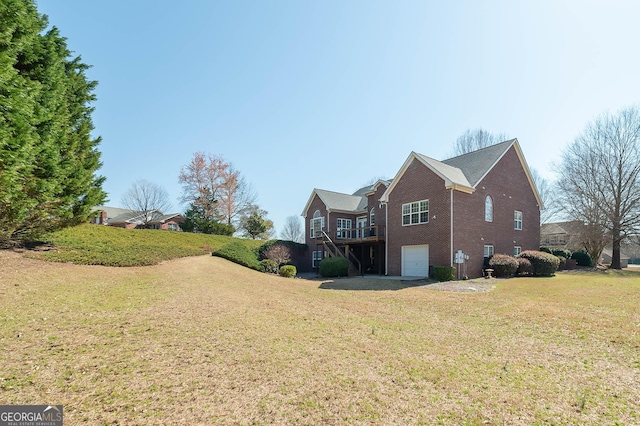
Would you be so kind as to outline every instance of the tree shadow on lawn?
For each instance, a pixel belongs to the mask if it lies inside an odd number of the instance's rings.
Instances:
[[[323,281],[318,288],[328,290],[357,290],[380,291],[399,290],[426,285],[434,282],[426,279],[410,280],[395,279],[371,277],[345,277],[331,279]]]

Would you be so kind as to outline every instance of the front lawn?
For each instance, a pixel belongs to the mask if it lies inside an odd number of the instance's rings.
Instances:
[[[149,267],[116,268],[43,262],[0,251],[0,366],[0,400],[5,404],[64,404],[66,424],[442,424],[452,425],[611,424],[640,424],[640,275],[633,273],[560,273],[554,278],[519,278],[500,281],[494,291],[458,293],[388,282],[372,286],[357,278],[328,282],[287,279],[259,273],[211,256],[184,258]]]

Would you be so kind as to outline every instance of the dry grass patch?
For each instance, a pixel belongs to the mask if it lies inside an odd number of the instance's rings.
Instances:
[[[424,287],[391,282],[376,290],[362,280],[324,282],[286,279],[247,270],[222,259],[206,256],[175,260],[151,267],[115,268],[46,263],[0,252],[0,345],[0,400],[12,404],[64,404],[68,424],[637,424],[640,401],[639,275],[629,274],[561,274],[551,279],[512,279],[497,283],[495,291],[480,293],[429,291]]]

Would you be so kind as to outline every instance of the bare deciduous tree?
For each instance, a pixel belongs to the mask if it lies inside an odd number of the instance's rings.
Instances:
[[[280,235],[281,239],[295,242],[300,243],[304,243],[304,231],[302,227],[301,218],[296,216],[290,216],[286,218],[285,224],[282,230]]]
[[[277,243],[272,246],[264,253],[265,257],[276,262],[279,267],[287,263],[291,260],[291,251],[289,247],[281,243]]]
[[[179,177],[179,181],[183,188],[183,195],[181,201],[193,204],[202,211],[205,217],[214,218],[229,225],[236,225],[240,215],[247,211],[257,198],[255,192],[239,173],[231,164],[225,161],[223,157],[201,152],[196,152],[188,165],[182,167]]]
[[[135,212],[141,212],[141,216],[142,226],[147,227],[154,217],[171,209],[171,203],[167,191],[158,185],[154,183],[144,180],[137,180],[132,186],[123,196],[121,202],[124,207]]]
[[[540,223],[548,223],[557,218],[559,208],[556,195],[554,194],[553,189],[549,182],[538,173],[535,169],[531,168],[530,170],[532,178],[535,184],[543,204],[543,208],[540,213]]]
[[[465,133],[458,137],[454,145],[452,156],[456,156],[471,152],[492,145],[508,140],[509,138],[506,133],[502,133],[494,134],[484,130],[481,127],[476,129],[468,129]]]
[[[640,229],[640,110],[635,106],[623,109],[614,115],[606,113],[587,125],[585,129],[565,151],[558,169],[559,178],[558,185],[566,213],[572,218],[581,220],[588,225],[602,228],[609,234],[612,245],[612,259],[611,268],[620,269],[620,247],[623,239]]]

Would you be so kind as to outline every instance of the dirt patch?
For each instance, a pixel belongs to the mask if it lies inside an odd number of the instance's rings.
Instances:
[[[494,290],[497,283],[501,280],[494,278],[488,279],[477,279],[457,281],[453,281],[430,283],[425,284],[425,289],[434,290],[456,292],[488,292]]]

